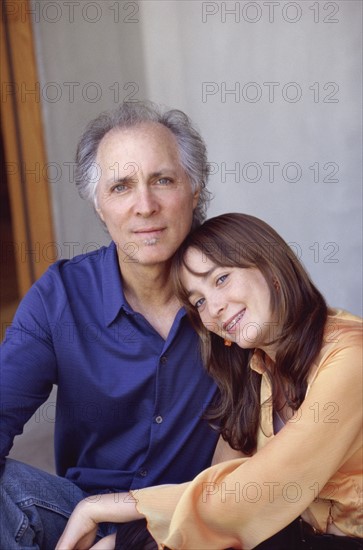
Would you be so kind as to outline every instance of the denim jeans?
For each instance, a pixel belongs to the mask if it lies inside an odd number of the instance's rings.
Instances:
[[[66,479],[42,471],[33,467],[8,458],[0,482],[0,550],[53,550],[65,527],[67,520],[77,503],[88,495],[73,483]],[[99,536],[105,536],[114,531],[116,526],[111,524],[102,524]]]

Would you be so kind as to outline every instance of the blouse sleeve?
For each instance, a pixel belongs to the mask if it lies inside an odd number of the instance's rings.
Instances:
[[[361,446],[360,436],[362,417],[362,345],[360,340],[347,338],[323,357],[314,381],[301,407],[294,418],[264,447],[251,457],[232,460],[215,465],[199,474],[192,482],[178,486],[163,486],[139,491],[133,494],[138,501],[138,510],[147,517],[149,530],[160,544],[172,549],[219,550],[231,547],[238,549],[250,549],[271,536],[295,519],[311,504],[318,493],[323,497],[323,488],[334,474]]]

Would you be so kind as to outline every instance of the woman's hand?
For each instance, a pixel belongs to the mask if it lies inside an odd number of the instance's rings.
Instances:
[[[71,515],[64,531],[56,547],[56,550],[89,550],[91,547],[95,539],[98,527],[98,523],[94,516],[97,516],[97,512],[94,508],[96,503],[85,499],[78,504]]]
[[[89,497],[79,502],[71,515],[64,531],[57,545],[55,550],[90,550],[96,537],[99,522],[121,523],[141,519],[143,516],[137,512],[135,499],[128,493],[121,493],[119,494],[106,494]],[[114,540],[110,542],[109,536],[103,541],[108,543],[101,545],[101,541],[95,545],[96,549],[108,550],[114,547]]]
[[[116,533],[113,534],[103,538],[93,546],[90,550],[113,550],[115,549],[116,539]]]

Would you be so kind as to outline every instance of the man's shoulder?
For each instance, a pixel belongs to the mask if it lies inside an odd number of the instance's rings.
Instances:
[[[41,296],[43,300],[51,301],[54,299],[60,299],[62,294],[66,300],[71,297],[75,298],[78,293],[84,294],[89,292],[91,288],[94,292],[102,286],[103,274],[111,272],[117,274],[117,257],[114,245],[112,243],[108,246],[104,246],[92,251],[78,255],[70,259],[62,259],[58,260],[51,265],[41,277],[37,280],[28,293],[29,296]]]
[[[79,276],[83,277],[92,274],[93,276],[98,273],[102,273],[106,261],[111,265],[116,263],[116,254],[114,246],[112,242],[109,246],[103,246],[91,251],[77,255],[72,258],[58,260],[50,266],[39,281],[43,279],[58,277],[65,279],[69,277],[73,278]]]
[[[117,254],[114,246],[110,245],[69,259],[58,260],[48,268],[46,272],[34,283],[21,301],[13,320],[13,326],[29,332],[34,331],[34,327],[43,327],[58,326],[62,319],[68,323],[73,321],[74,316],[81,317],[85,315],[90,315],[94,318],[99,312],[103,311],[104,293],[114,280],[113,285],[120,287],[120,278],[118,272]],[[114,274],[110,276],[110,271]]]
[[[115,247],[113,241],[107,246],[102,246],[90,251],[80,254],[68,259],[62,259],[55,262],[50,268],[62,270],[75,269],[75,270],[79,268],[83,269],[89,266],[93,266],[103,261],[109,257],[114,255]]]

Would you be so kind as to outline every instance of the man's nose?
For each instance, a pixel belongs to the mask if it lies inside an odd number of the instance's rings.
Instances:
[[[136,201],[135,205],[136,213],[144,217],[148,217],[154,213],[158,210],[158,203],[154,195],[152,190],[147,186],[142,186],[144,187],[140,188],[136,194]]]

